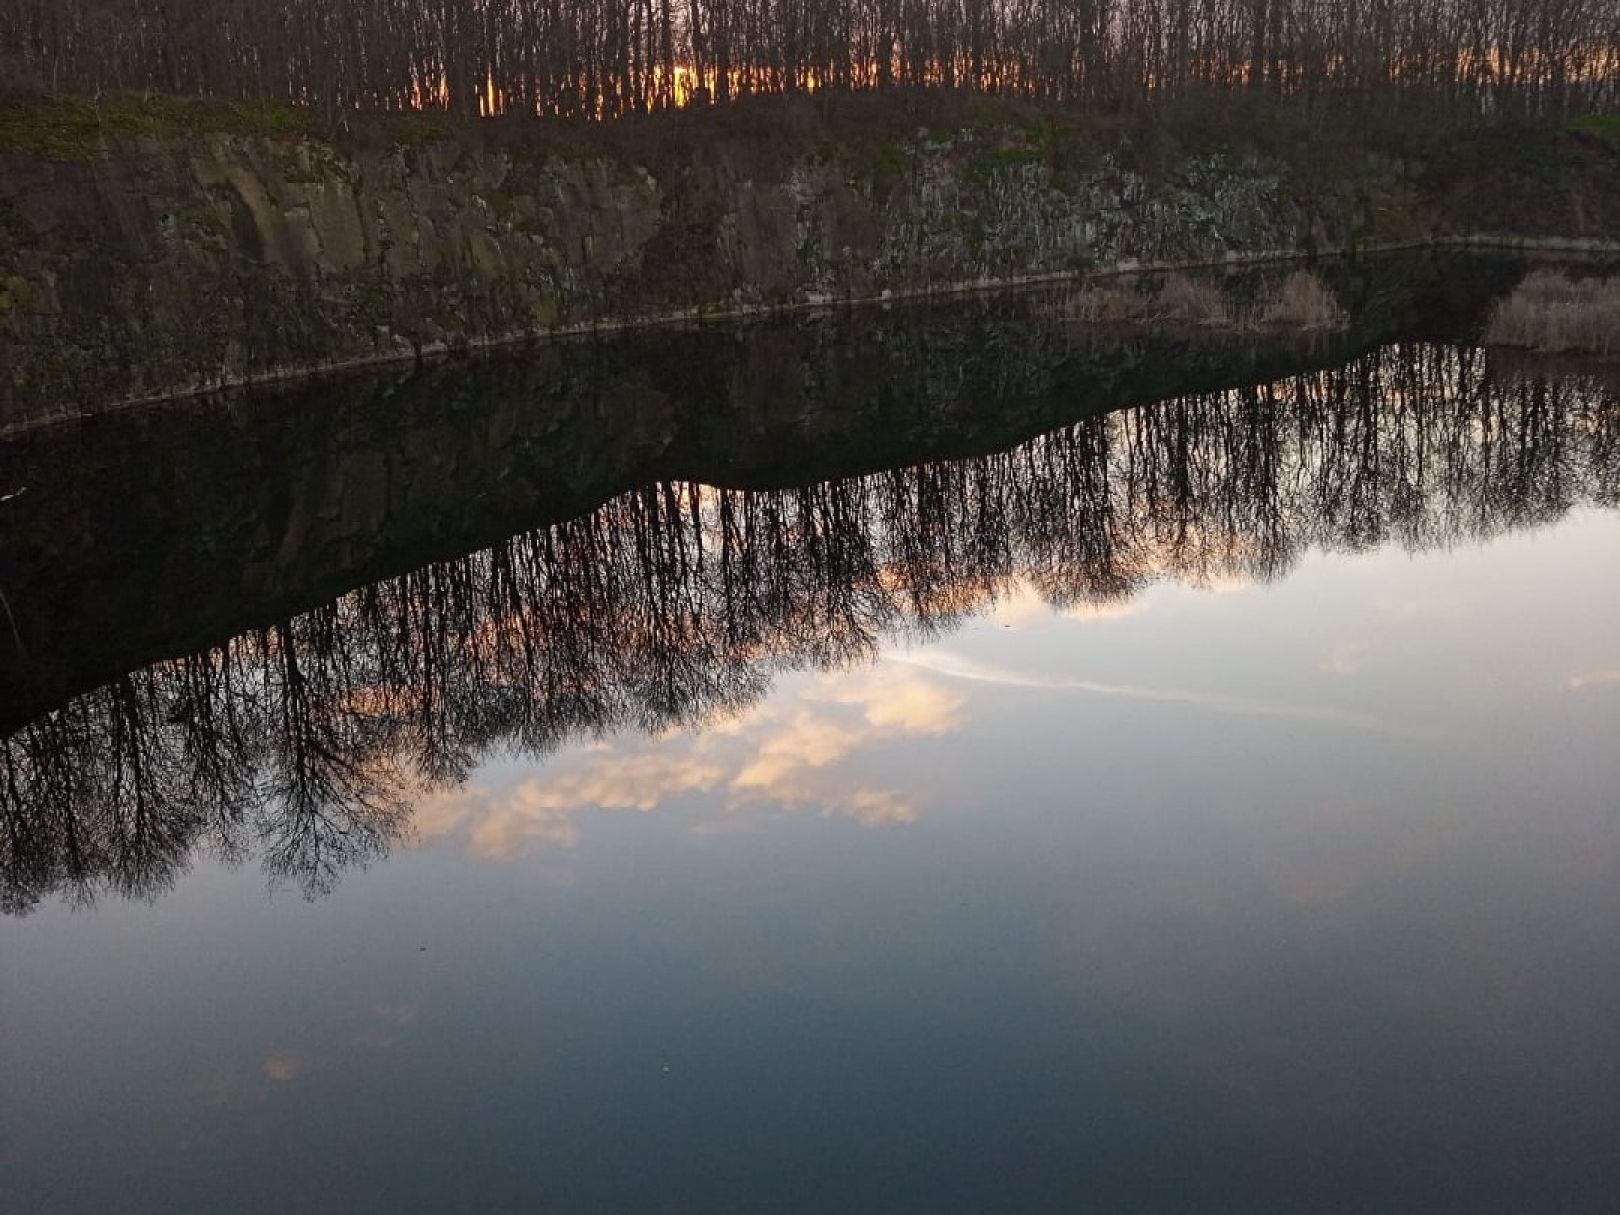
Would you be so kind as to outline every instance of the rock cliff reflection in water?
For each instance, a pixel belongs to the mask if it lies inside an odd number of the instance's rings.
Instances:
[[[1121,612],[1143,588],[1168,579],[1200,587],[1276,580],[1310,550],[1353,551],[1389,544],[1415,552],[1556,520],[1577,505],[1613,505],[1620,494],[1620,416],[1611,393],[1593,382],[1488,378],[1478,353],[1441,347],[1387,347],[1335,370],[1094,417],[996,456],[927,464],[784,491],[748,492],[669,482],[624,495],[585,516],[355,591],[321,609],[207,652],[133,673],[33,723],[5,742],[5,898],[18,911],[57,891],[83,901],[103,890],[148,897],[170,885],[200,848],[234,860],[258,852],[267,873],[315,895],[330,888],[344,868],[378,858],[410,831],[412,805],[458,783],[495,752],[538,760],[571,743],[627,729],[651,734],[729,721],[765,694],[778,671],[867,663],[887,638],[938,636],[997,605],[1032,594],[1056,611]]]
[[[1496,376],[1467,348],[1390,346],[1334,370],[1092,417],[1005,452],[772,491],[670,482],[614,497],[590,513],[364,589],[211,650],[130,673],[27,723],[0,751],[5,953],[0,1138],[10,1203],[25,1211],[957,1210],[1599,1212],[1620,1188],[1612,1131],[1620,1122],[1620,748],[1620,402],[1597,380]]]

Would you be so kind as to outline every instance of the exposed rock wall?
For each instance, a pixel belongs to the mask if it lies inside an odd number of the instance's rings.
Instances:
[[[398,357],[565,328],[953,289],[1145,263],[1338,250],[1493,226],[1451,204],[1467,190],[1425,178],[1422,167],[1370,153],[1344,160],[1330,178],[1296,158],[1215,149],[1153,160],[1068,135],[991,122],[955,129],[919,128],[872,144],[811,123],[752,133],[685,131],[680,151],[656,143],[642,155],[607,137],[495,145],[465,133],[399,140],[234,133],[145,133],[100,139],[77,156],[0,150],[0,431],[128,400],[326,365]],[[1620,235],[1613,199],[1589,189],[1565,214],[1540,221],[1570,235]],[[1612,148],[1596,159],[1617,182]]]

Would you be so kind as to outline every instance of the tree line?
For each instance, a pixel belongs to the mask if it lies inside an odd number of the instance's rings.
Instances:
[[[1305,102],[1425,108],[1470,116],[1549,116],[1615,107],[1620,73],[1620,9],[1610,0],[0,0],[0,71],[22,85],[82,93],[141,90],[346,108],[443,110],[469,116],[503,113],[598,117],[799,90],[934,86],[1066,101],[1116,110],[1231,89],[1287,95]]]
[[[0,907],[20,914],[54,893],[87,900],[104,891],[148,898],[169,887],[201,851],[232,859],[256,855],[272,879],[320,894],[347,868],[381,856],[410,826],[410,803],[425,789],[455,785],[497,747],[538,759],[573,741],[623,729],[659,732],[753,703],[782,669],[843,666],[871,656],[886,635],[933,635],[1029,586],[1056,607],[1119,601],[1156,581],[1275,580],[1310,549],[1429,548],[1548,521],[1581,504],[1620,505],[1620,400],[1598,382],[1492,378],[1479,351],[1411,344],[1379,350],[1336,369],[1096,416],[993,456],[929,463],[786,490],[724,490],[671,481],[622,495],[583,516],[356,590],[322,607],[193,656],[137,670],[44,715],[0,742]]]

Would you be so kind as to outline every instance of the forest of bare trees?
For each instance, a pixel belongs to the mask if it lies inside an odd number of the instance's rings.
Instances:
[[[81,93],[140,90],[350,108],[450,110],[461,114],[522,113],[596,117],[793,90],[936,86],[1068,101],[1116,111],[1229,88],[1287,94],[1314,105],[1411,110],[1442,116],[1548,116],[1615,108],[1620,74],[1620,7],[1611,0],[0,0],[0,84]]]
[[[271,878],[321,892],[348,867],[382,855],[409,825],[409,801],[424,788],[455,784],[496,747],[539,757],[572,740],[615,729],[662,730],[752,702],[782,668],[834,666],[868,657],[885,634],[939,632],[1025,586],[1057,606],[1120,600],[1156,580],[1277,579],[1310,548],[1359,549],[1392,542],[1416,550],[1552,520],[1579,504],[1620,504],[1620,414],[1613,390],[1595,382],[1492,378],[1476,350],[1414,345],[1384,348],[1331,370],[1089,418],[1005,452],[769,491],[719,490],[671,481],[622,495],[583,516],[356,590],[322,607],[190,657],[137,670],[38,718],[0,742],[0,907],[20,914],[51,894],[152,896],[172,883],[198,851],[260,858]]]

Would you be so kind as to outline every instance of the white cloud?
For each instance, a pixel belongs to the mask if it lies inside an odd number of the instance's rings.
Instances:
[[[1355,674],[1359,671],[1362,661],[1371,650],[1370,644],[1364,641],[1346,640],[1338,640],[1330,649],[1328,654],[1319,665],[1322,670],[1335,675],[1348,676]]]
[[[952,678],[1018,688],[1078,692],[1152,702],[1179,704],[1225,714],[1275,717],[1324,723],[1397,736],[1413,736],[1413,731],[1390,724],[1374,716],[1324,706],[1302,705],[1257,700],[1221,693],[1169,688],[1158,688],[1081,679],[1052,678],[989,667],[941,650],[899,659]]]

